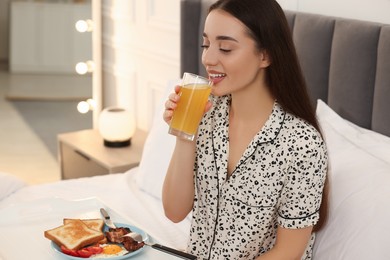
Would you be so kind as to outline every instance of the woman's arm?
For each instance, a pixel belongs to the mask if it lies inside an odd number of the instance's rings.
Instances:
[[[313,226],[305,228],[297,229],[289,229],[278,227],[276,241],[274,247],[266,253],[255,259],[258,260],[301,260],[303,254],[310,239]]]
[[[194,185],[193,172],[196,153],[196,143],[190,141],[176,138],[176,144],[166,175],[163,186],[162,195],[162,200],[165,214],[172,222],[179,222],[185,218],[192,209],[194,197]],[[169,124],[172,118],[173,112],[176,107],[180,97],[178,94],[180,90],[180,86],[176,86],[174,90],[175,92],[170,95],[165,105],[165,110],[163,116],[164,121]]]
[[[194,186],[193,171],[195,156],[195,142],[184,140],[177,138],[175,147],[163,185],[163,189],[162,198],[165,215],[173,222],[179,222],[185,218],[192,209],[194,197]]]

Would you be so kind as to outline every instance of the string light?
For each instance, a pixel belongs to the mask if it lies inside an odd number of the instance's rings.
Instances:
[[[77,108],[78,112],[82,114],[84,114],[90,111],[93,111],[96,107],[96,101],[92,99],[87,99],[86,101],[82,101],[78,103]]]
[[[75,69],[78,74],[83,75],[89,72],[93,72],[94,68],[95,65],[93,61],[87,61],[85,62],[80,62],[76,64]]]
[[[89,60],[89,61],[84,62],[80,62],[76,64],[75,69],[78,74],[82,75],[93,72],[95,66],[94,62]],[[84,114],[85,114],[96,109],[96,101],[92,99],[87,99],[86,101],[82,101],[78,103],[77,108],[78,112]],[[77,31],[81,33],[90,32],[93,30],[93,21],[89,19],[85,20],[79,20],[75,23],[75,27]]]
[[[87,32],[91,32],[93,29],[93,24],[92,20],[88,19],[86,20],[79,20],[75,23],[75,27],[78,32],[82,33]]]

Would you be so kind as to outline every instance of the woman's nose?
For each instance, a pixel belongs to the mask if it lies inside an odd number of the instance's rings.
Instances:
[[[212,66],[217,64],[218,63],[218,59],[217,52],[212,49],[213,48],[207,48],[209,49],[204,49],[202,53],[202,62],[204,66]]]

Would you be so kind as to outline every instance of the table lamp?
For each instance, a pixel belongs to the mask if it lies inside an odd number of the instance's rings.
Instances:
[[[123,108],[117,107],[108,107],[101,112],[99,116],[99,121],[98,125],[99,131],[104,141],[104,145],[108,147],[125,147],[131,145],[131,138],[134,134],[136,129],[134,115],[129,111]]]

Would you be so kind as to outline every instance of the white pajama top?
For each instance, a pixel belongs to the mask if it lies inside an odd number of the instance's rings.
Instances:
[[[327,154],[324,142],[317,130],[306,122],[284,111],[276,101],[272,113],[263,127],[249,144],[230,177],[227,179],[227,167],[229,146],[228,137],[230,96],[214,97],[213,107],[203,118],[198,130],[196,157],[194,170],[195,194],[188,251],[196,255],[201,259],[253,259],[272,248],[276,238],[277,227],[297,229],[315,225],[319,218],[319,209],[327,168]],[[311,259],[314,237],[313,233],[302,259]]]

